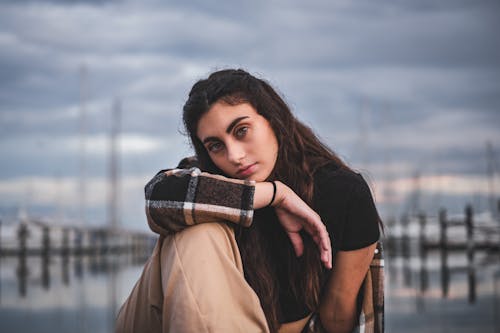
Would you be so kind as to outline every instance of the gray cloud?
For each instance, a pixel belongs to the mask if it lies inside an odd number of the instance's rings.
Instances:
[[[124,135],[142,135],[158,143],[158,150],[148,151],[140,156],[124,151],[122,155],[124,174],[153,173],[159,168],[170,166],[190,150],[186,140],[179,134],[181,109],[191,85],[213,69],[227,67],[242,67],[266,78],[281,91],[300,119],[313,127],[324,140],[348,160],[358,165],[364,160],[375,166],[389,162],[404,166],[396,176],[408,176],[417,169],[484,175],[482,159],[486,139],[498,146],[500,139],[497,129],[500,124],[500,41],[495,34],[500,28],[500,4],[496,1],[390,1],[374,3],[370,1],[256,2],[239,4],[227,0],[209,4],[204,1],[125,1],[0,1],[0,150],[3,168],[0,179],[37,175],[50,176],[60,171],[69,176],[77,176],[78,151],[60,150],[56,142],[79,139],[80,68],[84,63],[88,70],[85,82],[88,88],[86,133],[90,138],[107,135],[111,124],[110,111],[114,98],[121,98],[123,106],[122,127]],[[89,175],[106,175],[106,158],[103,154],[89,156]]]

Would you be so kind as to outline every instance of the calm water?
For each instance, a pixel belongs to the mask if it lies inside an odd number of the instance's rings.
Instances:
[[[445,269],[446,274],[441,266],[441,255],[438,251],[429,254],[423,266],[421,258],[415,257],[406,258],[388,255],[386,259],[386,322],[387,332],[500,332],[500,276],[499,253],[489,256],[483,253],[476,253],[475,269],[468,269],[464,253],[453,253],[448,256],[448,265]]]
[[[111,257],[71,259],[65,261],[59,256],[52,256],[48,262],[40,257],[27,257],[25,263],[17,257],[5,257],[0,260],[0,332],[41,332],[112,332],[115,313],[130,291],[135,281],[141,273],[144,258],[132,260],[128,257],[109,258]]]
[[[116,258],[106,257],[63,260],[60,256],[52,256],[48,261],[38,257],[29,257],[24,260],[17,257],[4,257],[0,259],[0,332],[78,332],[111,332],[113,328],[113,319],[117,310],[127,296],[142,270],[144,258],[134,260],[124,256]],[[484,253],[475,253],[475,270],[468,269],[464,253],[449,254],[447,258],[448,265],[444,271],[441,266],[441,256],[439,251],[429,252],[425,260],[415,255],[403,257],[386,252],[386,332],[500,332],[500,276],[499,253],[489,256]]]

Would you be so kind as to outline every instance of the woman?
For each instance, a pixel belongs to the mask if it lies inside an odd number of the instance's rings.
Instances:
[[[187,168],[162,171],[146,186],[146,210],[151,228],[162,236],[139,281],[119,314],[117,331],[131,331],[130,326],[143,326],[157,315],[163,331],[247,331],[296,332],[307,331],[350,332],[356,327],[368,326],[372,331],[383,331],[382,300],[367,294],[375,290],[366,287],[381,283],[370,278],[379,276],[368,274],[379,237],[379,218],[366,182],[317,139],[313,132],[294,117],[286,104],[268,83],[241,70],[221,70],[194,84],[184,108],[184,124],[195,150],[198,168]],[[149,305],[154,304],[162,309],[156,315],[144,314],[142,320],[127,321],[147,306],[143,295],[150,295]],[[155,284],[161,294],[151,293]],[[331,260],[332,247],[334,251],[333,270]],[[183,167],[193,166],[185,160]],[[195,316],[195,323],[188,322]],[[202,222],[222,222],[217,224]]]

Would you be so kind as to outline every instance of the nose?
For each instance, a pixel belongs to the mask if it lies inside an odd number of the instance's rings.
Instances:
[[[227,157],[230,162],[234,164],[241,164],[244,157],[245,157],[246,153],[244,148],[242,144],[238,142],[230,142],[232,143],[227,143],[226,147],[227,151]]]

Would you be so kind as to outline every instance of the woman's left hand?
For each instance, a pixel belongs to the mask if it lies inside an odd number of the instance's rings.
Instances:
[[[291,189],[286,185],[276,180],[277,189],[276,198],[272,205],[275,209],[278,219],[288,235],[298,257],[303,254],[304,247],[302,238],[299,232],[303,229],[310,234],[317,245],[320,251],[321,260],[326,268],[332,269],[332,252],[330,239],[326,227],[317,213],[311,208]]]

